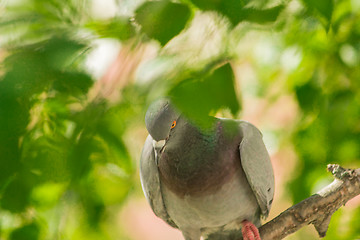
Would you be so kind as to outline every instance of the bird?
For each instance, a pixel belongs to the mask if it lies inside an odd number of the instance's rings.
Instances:
[[[145,125],[149,133],[144,144],[140,159],[140,180],[144,194],[154,213],[169,225],[180,230],[186,240],[198,240],[202,238],[209,240],[223,240],[232,239],[261,240],[258,228],[261,224],[260,219],[268,216],[274,198],[274,174],[270,158],[262,138],[262,133],[252,124],[246,121],[208,116],[206,128],[178,110],[169,98],[161,98],[150,105],[145,115]]]

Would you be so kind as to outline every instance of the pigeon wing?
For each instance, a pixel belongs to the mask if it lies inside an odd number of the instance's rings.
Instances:
[[[172,221],[166,210],[166,208],[163,199],[161,188],[161,183],[159,174],[159,170],[157,164],[157,157],[155,153],[153,142],[153,138],[149,135],[148,135],[143,148],[140,161],[140,177],[141,183],[145,196],[151,207],[156,216],[160,217],[162,219],[170,225],[177,228],[176,224]]]
[[[273,199],[274,193],[274,179],[273,170],[269,155],[266,149],[265,145],[263,141],[261,132],[253,125],[245,121],[241,121],[240,126],[243,138],[242,138],[239,149],[240,149],[240,157],[242,166],[246,175],[248,181],[254,193],[261,210],[263,216],[267,217],[269,213]]]

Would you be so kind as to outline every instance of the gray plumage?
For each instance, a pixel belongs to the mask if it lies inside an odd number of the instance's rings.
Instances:
[[[267,217],[271,206],[274,193],[274,178],[271,163],[260,132],[256,127],[245,121],[227,119],[209,118],[211,128],[201,129],[175,110],[168,100],[161,100],[151,105],[146,115],[146,127],[150,133],[145,142],[140,161],[140,176],[144,193],[154,213],[170,225],[181,230],[186,240],[199,240],[201,236],[205,236],[209,239],[231,239],[240,237],[241,222],[246,219],[260,227],[260,216]]]

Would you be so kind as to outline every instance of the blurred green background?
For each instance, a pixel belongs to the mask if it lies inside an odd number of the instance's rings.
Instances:
[[[196,120],[207,114],[248,120],[260,128],[271,156],[276,177],[276,192],[270,219],[289,207],[314,193],[331,182],[333,178],[326,171],[327,163],[337,163],[345,167],[359,168],[360,164],[360,2],[356,0],[233,0],[229,1],[205,0],[149,1],[137,0],[1,0],[0,8],[0,239],[18,240],[107,239],[149,240],[182,239],[180,232],[167,226],[152,213],[142,194],[137,168],[142,146],[147,134],[144,124],[145,111],[152,101],[162,96],[170,96],[178,107]],[[334,214],[326,239],[360,239],[360,200],[359,196]],[[318,239],[313,227],[306,227],[286,239]]]

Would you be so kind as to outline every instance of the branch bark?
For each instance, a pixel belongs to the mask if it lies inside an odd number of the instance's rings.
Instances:
[[[262,240],[270,240],[281,239],[295,232],[301,228],[309,224],[313,224],[320,237],[325,237],[332,214],[351,199],[360,194],[360,168],[356,169],[345,169],[338,165],[334,164],[328,164],[327,169],[334,175],[335,179],[332,183],[317,193],[289,208],[276,217],[259,228],[260,233]]]

